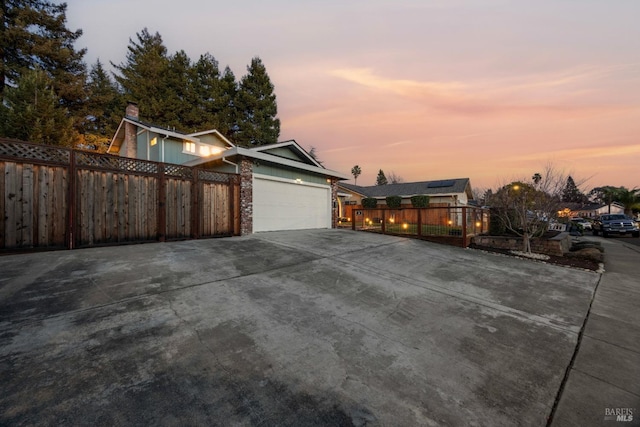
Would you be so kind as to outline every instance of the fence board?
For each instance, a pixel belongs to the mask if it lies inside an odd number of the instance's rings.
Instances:
[[[216,223],[216,234],[224,234],[228,233],[228,226],[229,222],[228,211],[228,187],[216,183],[216,200],[219,204],[221,211],[222,215],[216,215],[215,219]]]
[[[157,239],[159,232],[157,219],[158,221],[159,201],[158,196],[159,186],[159,182],[156,178],[151,181],[151,187],[150,198],[151,196],[150,209],[149,213],[146,219],[149,224],[149,237],[152,239]]]
[[[57,167],[53,171],[54,175],[56,196],[54,199],[57,202],[54,208],[54,217],[56,221],[53,227],[55,236],[52,244],[56,246],[66,246],[65,238],[67,225],[67,219],[68,211],[66,208],[69,202],[68,197],[68,169]]]
[[[18,164],[14,163],[8,163],[6,166],[6,182],[5,195],[6,205],[5,209],[6,225],[5,224],[6,246],[9,248],[13,248],[17,247],[16,232],[18,225],[16,215],[16,204],[18,193],[17,195],[16,183]]]
[[[188,238],[192,236],[192,229],[191,225],[192,213],[192,196],[193,192],[191,191],[192,181],[183,181],[184,188],[183,191],[183,202],[184,212],[183,216],[184,226],[184,232],[183,237]]]
[[[205,182],[200,182],[200,189],[201,193],[199,210],[200,208],[200,232],[202,236],[211,236],[210,223],[210,215],[209,213],[211,208],[210,199],[210,185]]]
[[[8,163],[0,160],[0,248],[4,248],[6,244],[5,236],[7,224],[6,219],[6,208],[5,197],[6,185],[5,183],[7,175],[6,170],[7,164]]]
[[[34,199],[33,176],[33,164],[24,164],[22,175],[22,188],[21,209],[22,223],[20,243],[21,247],[33,247],[33,232],[34,228],[33,217],[33,203]]]
[[[138,231],[136,227],[136,218],[138,203],[137,197],[138,185],[138,177],[131,175],[126,178],[128,178],[128,192],[127,196],[128,202],[127,206],[128,210],[127,214],[128,216],[127,224],[129,232],[129,234],[127,237],[127,241],[134,241],[139,238]]]
[[[118,182],[118,191],[117,206],[116,206],[118,214],[117,215],[118,228],[117,237],[117,242],[124,242],[126,239],[126,205],[127,201],[126,196],[126,188],[127,184],[126,179],[126,175],[120,173],[117,178]]]
[[[182,237],[184,231],[183,214],[184,216],[183,197],[182,191],[183,189],[182,182],[179,180],[175,180],[175,191],[176,189],[175,198],[175,235],[172,237]]]
[[[106,188],[105,223],[106,241],[111,242],[117,241],[117,221],[116,217],[117,207],[116,209],[117,204],[115,188],[115,174],[110,172],[105,174],[106,176]]]
[[[97,203],[97,231],[96,240],[102,243],[107,242],[106,228],[107,214],[107,202],[106,179],[106,172],[96,172],[98,179],[99,190],[98,194]]]
[[[50,168],[40,165],[38,175],[39,199],[38,208],[38,240],[40,246],[47,246],[50,242],[50,235],[52,234],[51,225],[53,201],[50,192],[50,176],[51,178]]]

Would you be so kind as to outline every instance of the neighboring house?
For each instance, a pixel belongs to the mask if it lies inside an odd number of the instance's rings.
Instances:
[[[338,216],[337,181],[348,179],[347,175],[326,169],[293,140],[250,148],[237,147],[216,130],[185,134],[144,123],[138,120],[138,107],[131,102],[109,147],[108,153],[134,158],[193,166],[197,166],[222,172],[240,174],[240,186],[241,234],[249,234],[253,232],[334,227]]]
[[[611,205],[594,203],[587,204],[575,203],[565,203],[564,208],[558,211],[558,215],[561,217],[571,217],[594,218],[603,214],[624,214],[624,206],[614,201]]]
[[[362,198],[378,198],[378,206],[385,205],[387,196],[402,196],[402,204],[411,207],[411,197],[417,195],[430,195],[429,206],[466,206],[472,204],[473,196],[469,178],[454,179],[416,182],[370,186],[366,187],[349,184],[342,182],[338,184],[339,216],[350,218],[352,208],[361,206]]]

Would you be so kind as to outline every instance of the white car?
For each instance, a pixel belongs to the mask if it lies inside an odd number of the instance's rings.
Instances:
[[[571,219],[570,217],[570,222],[581,226],[583,230],[592,230],[592,226],[590,222],[580,217],[572,217]]]

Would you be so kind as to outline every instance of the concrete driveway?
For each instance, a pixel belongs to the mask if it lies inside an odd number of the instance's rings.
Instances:
[[[0,425],[259,425],[263,426],[382,425],[546,425],[571,358],[600,274],[415,240],[344,230],[317,230],[258,234],[254,236],[3,256],[0,263]]]

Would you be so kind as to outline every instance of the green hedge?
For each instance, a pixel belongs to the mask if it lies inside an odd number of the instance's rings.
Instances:
[[[377,199],[373,198],[363,198],[362,201],[362,206],[365,208],[376,208],[377,204]]]
[[[430,198],[430,196],[426,195],[417,195],[410,198],[412,206],[415,208],[424,208],[428,207]]]
[[[399,196],[390,196],[386,197],[386,203],[387,207],[397,209],[395,208],[400,208],[402,202],[402,198]]]

